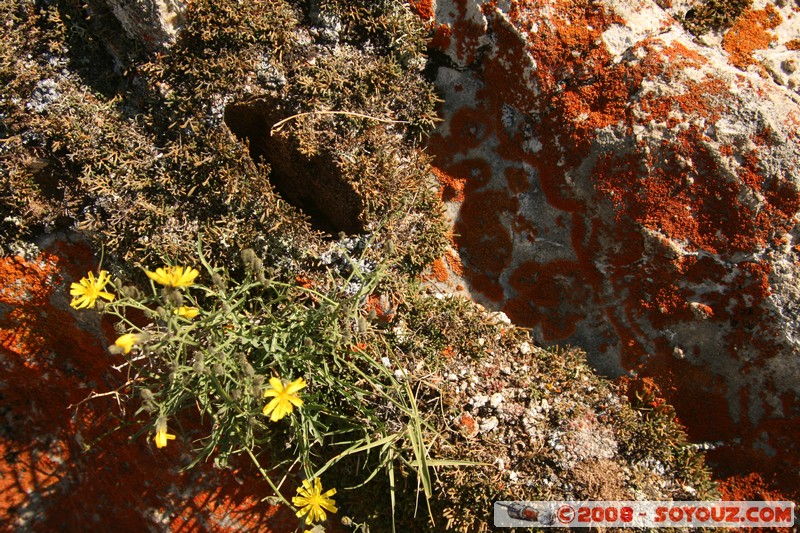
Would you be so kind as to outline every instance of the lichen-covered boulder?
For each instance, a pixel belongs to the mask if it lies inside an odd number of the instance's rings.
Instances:
[[[403,444],[405,451],[370,453],[376,474],[368,484],[370,465],[354,455],[326,477],[336,480],[338,513],[325,524],[326,531],[364,520],[374,531],[388,531],[394,514],[400,530],[488,531],[492,501],[514,499],[684,499],[716,496],[700,451],[691,445],[652,381],[628,380],[621,391],[588,368],[582,351],[536,348],[526,332],[466,300],[420,291],[414,276],[441,253],[447,239],[427,156],[416,148],[434,117],[435,91],[423,77],[424,28],[401,1],[192,0],[176,42],[154,54],[131,45],[138,35],[111,34],[113,12],[67,2],[0,2],[8,33],[0,43],[0,118],[0,337],[1,453],[0,513],[19,530],[79,529],[85,524],[136,530],[290,531],[300,524],[293,511],[269,505],[270,487],[215,446],[215,459],[236,469],[219,472],[204,467],[177,474],[214,419],[169,415],[177,436],[166,449],[155,449],[119,355],[106,348],[117,335],[92,311],[69,308],[69,284],[97,266],[88,249],[73,243],[42,245],[43,237],[68,228],[103,253],[103,266],[126,283],[146,279],[141,269],[164,263],[196,265],[198,248],[215,268],[210,281],[222,292],[256,266],[283,286],[295,283],[321,320],[292,312],[291,334],[330,371],[321,388],[334,391],[344,380],[357,379],[357,399],[384,418],[374,436]],[[390,383],[376,395],[362,394],[364,371],[333,370],[329,360],[351,362],[358,352]],[[242,322],[275,325],[259,308],[285,308],[290,299],[257,299]],[[438,468],[425,487],[419,452],[446,466],[451,458],[478,462],[459,468]],[[455,197],[474,198],[475,184],[456,172],[449,182]],[[482,49],[462,48],[450,60],[461,69],[481,59]],[[311,453],[347,455],[335,441],[323,437]],[[457,253],[438,261],[437,278],[460,266]],[[422,491],[431,497],[431,522],[418,509]],[[488,272],[502,270],[503,254],[485,259]],[[266,434],[264,441],[290,455],[297,451]],[[432,4],[422,0],[413,3],[418,12],[432,18]],[[337,314],[355,286],[359,292],[346,314]],[[486,218],[494,235],[502,236],[504,222]],[[506,207],[504,192],[497,189],[491,209]],[[383,468],[392,461],[396,480],[393,491]],[[511,172],[516,188],[528,187],[526,175]],[[196,352],[190,373],[203,373],[202,359]],[[308,474],[309,469],[291,467],[286,480]],[[114,293],[131,294],[137,289],[114,282]],[[336,419],[347,420],[341,404],[331,404]],[[171,364],[160,376],[172,381],[178,374]],[[466,136],[480,134],[467,114]],[[181,396],[199,391],[181,380]],[[365,233],[335,239],[338,230]],[[243,353],[236,364],[253,369]],[[330,347],[309,337],[335,340]],[[492,43],[476,32],[481,47]],[[473,8],[470,21],[485,16]],[[272,359],[262,374],[275,372]]]
[[[700,44],[673,15],[651,0],[560,0],[555,2],[442,0],[434,5],[432,55],[439,65],[436,83],[444,95],[443,122],[429,144],[454,221],[454,245],[459,250],[469,288],[477,297],[504,310],[516,324],[530,327],[539,341],[580,344],[596,367],[610,375],[633,373],[650,376],[662,385],[695,439],[717,442],[716,455],[747,453],[767,462],[776,457],[797,467],[800,412],[800,345],[797,335],[800,294],[797,287],[800,192],[798,131],[800,108],[790,72],[799,56],[789,28],[797,24],[798,14],[791,3],[760,2],[743,12],[716,43]],[[785,74],[773,73],[778,56]]]

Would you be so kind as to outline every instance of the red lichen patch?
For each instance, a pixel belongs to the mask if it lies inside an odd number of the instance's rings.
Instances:
[[[54,265],[54,258],[49,254],[43,254],[38,262],[28,262],[18,257],[12,257],[0,259],[0,277],[5,283],[0,286],[0,303],[11,305],[40,305],[44,303],[52,290],[52,285],[60,280],[52,279],[58,272]]]
[[[383,324],[387,324],[394,320],[396,314],[396,310],[398,302],[389,298],[388,296],[384,295],[370,294],[364,306],[364,310],[368,313],[375,312],[375,320]],[[366,344],[364,346],[366,349]]]
[[[266,505],[260,501],[264,496],[257,494],[253,494],[249,488],[238,483],[235,476],[228,473],[218,480],[219,485],[215,486],[202,479],[197,479],[203,484],[203,489],[199,490],[185,503],[181,512],[170,521],[169,530],[175,533],[190,531],[252,531],[287,532],[296,530],[298,521],[294,513],[287,508]],[[283,497],[292,497],[286,490]]]
[[[484,28],[467,15],[467,9],[470,4],[470,0],[453,0],[452,2],[458,11],[456,20],[452,25],[452,31],[450,37],[450,43],[457,59],[460,63],[468,65],[474,62],[478,57],[478,51],[480,47],[480,37],[486,32]]]
[[[434,280],[441,282],[446,282],[449,278],[449,274],[445,262],[442,258],[437,258],[433,263],[431,268]]]
[[[505,174],[509,189],[513,193],[525,193],[530,187],[529,179],[526,172],[522,169],[517,167],[506,167]]]
[[[471,193],[463,203],[455,225],[456,243],[466,267],[473,272],[498,277],[507,267],[510,262],[513,250],[511,236],[501,219],[504,213],[516,212],[517,208],[516,198],[511,198],[500,190]]]
[[[450,149],[451,154],[455,151],[464,153],[477,146],[489,135],[491,130],[488,118],[485,110],[464,107],[460,109],[451,117],[450,122],[451,133],[449,137]]]
[[[772,490],[773,483],[767,483],[759,473],[754,472],[749,474],[732,476],[720,481],[718,485],[718,490],[723,501],[779,501],[786,498],[781,494]]]
[[[523,326],[532,327],[540,323],[546,341],[562,340],[573,334],[577,323],[582,317],[580,310],[590,296],[590,292],[582,280],[580,273],[581,267],[577,262],[562,260],[544,264],[531,261],[520,265],[510,276],[509,283],[521,296],[507,303],[505,309],[510,318]]]
[[[527,51],[531,54],[539,67],[537,71],[537,81],[544,92],[549,92],[562,87],[565,83],[581,81],[587,79],[606,67],[610,58],[603,44],[602,34],[612,23],[625,23],[618,16],[607,12],[599,4],[582,0],[555,0],[548,5],[547,18],[535,7],[538,2],[524,0],[514,3],[519,7],[509,13],[509,17],[517,28],[524,28],[528,41]],[[538,29],[536,33],[529,31],[535,23]]]
[[[442,50],[450,47],[452,31],[449,25],[442,24],[437,26],[431,39],[428,46],[433,49],[438,49]]]
[[[570,126],[567,130],[569,134],[568,141],[580,152],[588,150],[597,130],[616,124],[621,124],[630,120],[626,115],[630,112],[629,95],[635,91],[640,81],[635,73],[618,68],[609,70],[606,74],[590,84],[580,84],[554,96],[553,103],[557,108],[562,120],[567,121]]]
[[[432,3],[432,0],[409,0],[409,4],[413,11],[424,21],[429,21],[433,19],[435,15]]]
[[[446,252],[445,259],[451,271],[457,276],[463,276],[463,265],[460,258],[458,254],[455,250],[449,249]]]
[[[476,436],[479,430],[478,425],[473,416],[469,412],[464,412],[454,420],[454,424],[461,434],[467,438],[472,438]]]
[[[295,277],[295,282],[300,286],[307,289],[313,288],[314,284],[314,282],[309,278],[304,276],[298,275],[296,276]]]
[[[505,298],[505,292],[496,275],[491,276],[481,272],[472,270],[470,267],[467,271],[469,274],[468,278],[470,282],[470,286],[472,290],[484,296],[493,302],[498,303],[502,303]]]
[[[756,62],[752,55],[755,50],[766,49],[776,36],[767,30],[776,28],[783,20],[779,12],[773,5],[768,4],[764,10],[748,10],[737,19],[735,24],[724,36],[722,46],[730,55],[730,60],[732,64],[743,70]]]
[[[713,153],[705,145],[706,137],[693,126],[679,134],[673,143],[663,143],[659,151],[635,151],[623,157],[608,155],[601,158],[596,168],[597,189],[615,205],[619,216],[629,217],[638,224],[662,233],[670,239],[688,242],[690,250],[703,249],[714,253],[753,252],[761,248],[775,235],[790,229],[792,222],[792,215],[800,205],[800,197],[789,183],[778,179],[771,180],[767,205],[756,214],[740,201],[742,187],[736,182],[720,179],[718,165]],[[741,181],[755,192],[761,192],[765,179],[756,159],[751,153],[739,170]],[[643,169],[647,169],[647,178],[643,174]]]
[[[436,167],[432,167],[433,172],[437,179],[440,185],[440,189],[439,194],[442,200],[446,202],[452,201],[462,203],[464,199],[464,190],[466,181],[466,178],[457,178],[452,176],[440,168]]]
[[[539,82],[533,76],[534,69],[524,41],[511,25],[491,6],[487,5],[483,9],[492,30],[493,38],[498,44],[493,58],[484,58],[482,65],[482,78],[486,83],[477,100],[490,106],[492,112],[488,113],[495,121],[495,133],[503,129],[497,112],[503,104],[525,112],[529,111],[537,103],[530,99],[531,85]],[[509,69],[513,69],[514,78],[509,78]]]
[[[350,347],[350,350],[354,352],[358,352],[359,351],[363,352],[367,350],[369,345],[365,342],[358,342],[358,343]]]

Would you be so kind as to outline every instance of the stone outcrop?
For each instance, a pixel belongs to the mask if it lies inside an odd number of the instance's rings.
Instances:
[[[683,499],[716,497],[700,449],[688,442],[662,392],[676,403],[695,440],[720,441],[716,452],[763,459],[771,454],[796,466],[797,370],[793,336],[794,217],[800,203],[792,172],[797,116],[789,77],[779,89],[758,48],[734,48],[756,63],[727,62],[723,34],[710,36],[709,46],[696,45],[664,9],[648,2],[411,0],[411,6],[429,23],[445,121],[428,144],[455,228],[452,250],[433,264],[434,283],[458,273],[475,296],[501,309],[545,343],[580,343],[607,374],[639,374],[611,385],[588,368],[581,349],[539,348],[505,316],[457,298],[405,289],[406,271],[392,271],[392,284],[374,292],[349,330],[345,352],[368,351],[410,387],[435,431],[430,456],[480,461],[469,469],[438,469],[432,493],[437,530],[486,531],[492,502],[507,499]],[[193,258],[199,232],[214,261],[238,260],[240,248],[254,243],[267,251],[263,263],[304,288],[375,265],[350,259],[372,244],[383,262],[394,255],[415,270],[441,254],[444,237],[435,192],[423,190],[429,164],[410,141],[431,122],[434,93],[421,75],[424,30],[401,2],[190,2],[134,2],[124,6],[92,0],[83,6],[2,3],[4,17],[17,24],[0,46],[8,80],[2,104],[2,166],[14,198],[1,202],[0,244],[11,253],[0,258],[0,474],[0,512],[14,530],[101,529],[231,531],[294,530],[299,523],[294,513],[265,501],[265,482],[233,458],[228,471],[211,470],[209,463],[181,474],[192,447],[207,431],[192,413],[173,418],[177,437],[166,449],[156,449],[136,411],[123,375],[106,346],[120,333],[93,313],[69,308],[68,285],[98,265],[84,244],[40,237],[70,226],[103,248],[109,270],[137,275],[157,257]],[[389,481],[377,476],[359,491],[341,490],[336,495],[341,512],[324,527],[365,519],[374,530],[389,529]],[[305,220],[321,214],[329,240],[337,230],[364,231],[383,214],[401,215],[392,232],[342,239],[323,249]],[[780,25],[793,20],[791,11],[758,4],[743,16],[791,51]],[[411,513],[421,498],[409,476],[395,496],[400,531],[423,529],[426,513]],[[756,474],[735,478],[721,494],[745,500],[772,497]],[[92,62],[102,45],[127,75],[89,87],[113,69]],[[370,119],[325,115],[345,109],[370,115]],[[79,29],[93,46],[81,51]],[[274,121],[293,116],[281,132]]]
[[[184,0],[142,0],[128,1],[107,0],[103,2],[119,21],[127,36],[143,44],[152,49],[157,49],[172,44],[175,40],[184,21],[187,4]]]
[[[505,311],[516,324],[530,327],[540,342],[580,344],[596,367],[609,375],[638,374],[658,381],[695,439],[717,443],[716,456],[743,454],[769,462],[776,456],[797,468],[800,419],[800,341],[797,337],[800,294],[798,287],[800,181],[798,177],[800,108],[793,66],[800,58],[791,30],[800,18],[795,5],[760,2],[745,11],[725,34],[705,36],[705,45],[686,31],[672,13],[651,0],[559,0],[555,2],[444,0],[417,8],[433,25],[432,56],[438,63],[437,84],[444,97],[442,124],[427,146],[435,156],[443,199],[449,202],[454,221],[454,245],[460,255],[468,288],[477,298]]]

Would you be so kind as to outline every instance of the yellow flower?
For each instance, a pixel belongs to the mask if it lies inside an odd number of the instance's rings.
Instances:
[[[306,515],[306,524],[310,524],[315,521],[323,521],[327,518],[324,509],[334,513],[338,512],[334,501],[329,497],[337,493],[335,488],[322,493],[321,479],[315,478],[311,481],[303,479],[302,486],[297,488],[298,496],[293,497],[292,503],[296,506],[300,508],[297,513],[298,518]]]
[[[96,280],[92,272],[88,272],[88,277],[83,278],[77,283],[73,282],[70,289],[70,293],[74,298],[70,304],[73,308],[78,309],[94,307],[97,299],[102,298],[111,301],[116,297],[112,294],[102,290],[110,281],[110,277],[107,271],[101,270]]]
[[[165,428],[163,428],[158,430],[154,438],[157,448],[163,448],[167,446],[168,440],[173,440],[177,437],[175,435],[167,433]]]
[[[182,306],[174,310],[174,313],[178,315],[189,319],[193,319],[195,317],[199,314],[199,309],[196,307]]]
[[[189,267],[171,266],[167,266],[162,268],[158,268],[155,272],[145,271],[146,275],[154,281],[162,285],[170,287],[184,287],[192,285],[195,279],[199,274],[199,270]]]
[[[268,415],[271,413],[270,421],[277,421],[293,411],[293,406],[302,407],[303,401],[295,393],[307,386],[302,376],[285,387],[279,378],[274,377],[269,380],[271,387],[264,392],[264,397],[274,397],[263,409],[263,414]]]
[[[121,336],[116,340],[114,344],[123,351],[124,354],[129,354],[135,344],[137,344],[140,340],[140,336],[136,334],[132,334],[128,333]]]

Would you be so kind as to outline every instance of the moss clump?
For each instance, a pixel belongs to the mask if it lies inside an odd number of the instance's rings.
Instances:
[[[424,408],[431,459],[460,459],[477,463],[470,466],[434,468],[433,478],[432,521],[428,518],[416,471],[400,463],[395,465],[395,497],[397,510],[419,509],[416,516],[406,511],[394,513],[398,531],[491,531],[493,502],[505,500],[625,500],[700,499],[716,497],[702,454],[689,444],[673,413],[650,388],[651,395],[630,403],[625,395],[633,387],[617,386],[596,375],[587,365],[584,353],[576,349],[540,349],[531,344],[528,332],[511,326],[501,314],[487,313],[466,300],[407,290],[401,293],[394,318],[389,323],[371,322],[353,334],[353,342],[362,343],[378,357],[386,357],[395,373],[402,373],[412,385],[417,403]],[[380,475],[368,484],[374,494],[384,495],[384,505],[363,502],[357,492],[340,494],[342,507],[379,530],[388,530],[392,521],[388,480]],[[391,283],[379,285],[378,290],[391,290]],[[661,408],[655,411],[650,408],[653,401]],[[351,476],[342,471],[342,480]]]
[[[716,31],[725,29],[731,27],[737,18],[748,8],[752,5],[752,0],[704,0],[699,5],[688,10],[683,17],[683,24],[689,31],[698,36],[713,30]]]
[[[429,188],[428,161],[414,148],[414,141],[432,125],[435,94],[421,74],[424,47],[421,24],[398,2],[386,2],[355,10],[332,11],[333,7],[275,0],[244,3],[192,1],[186,14],[186,24],[172,48],[147,56],[134,47],[120,52],[120,39],[106,41],[115,58],[96,44],[103,41],[87,13],[67,2],[60,6],[2,2],[3,14],[15,23],[0,52],[7,60],[1,75],[9,91],[2,102],[4,195],[0,204],[2,247],[36,231],[75,227],[112,255],[137,265],[163,255],[177,260],[190,256],[201,233],[220,263],[230,265],[239,249],[251,246],[268,257],[292,258],[301,262],[320,248],[322,238],[339,232],[372,232],[381,227],[400,268],[417,271],[443,250],[445,229],[439,205]],[[258,115],[266,121],[252,126],[273,143],[270,151],[259,150],[260,137],[251,131],[238,135],[241,124],[226,120],[226,109],[268,102],[271,113]],[[306,120],[293,121],[278,135],[268,135],[275,122],[296,113],[338,110],[394,120],[388,123],[342,116],[309,115]],[[350,223],[326,227],[313,225],[318,205],[343,204],[351,210]],[[307,175],[314,164],[327,170],[309,203],[294,197],[303,184],[288,184],[293,176]],[[127,72],[113,72],[114,61],[127,66]],[[331,42],[330,20],[339,20]]]

